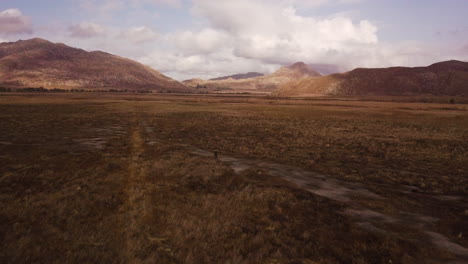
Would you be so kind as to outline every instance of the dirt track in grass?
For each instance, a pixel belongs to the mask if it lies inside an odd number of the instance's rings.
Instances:
[[[466,210],[467,112],[464,105],[369,102],[278,100],[255,98],[108,95],[97,98],[90,95],[23,95],[0,97],[0,238],[2,243],[0,263],[315,263],[453,263],[466,261],[468,214]],[[213,151],[218,151],[220,161],[214,161]]]
[[[378,200],[382,203],[386,203],[385,199],[392,199],[392,197],[384,197],[386,193],[394,193],[407,196],[411,198],[418,195],[411,186],[400,186],[398,190],[389,185],[380,185],[377,187],[387,192],[382,192],[382,196],[368,190],[361,184],[342,181],[298,168],[264,161],[242,159],[216,153],[216,159],[229,165],[235,172],[240,173],[245,170],[254,169],[260,170],[267,173],[268,175],[278,177],[291,182],[304,190],[323,197],[345,204],[348,208],[342,213],[351,217],[356,221],[358,225],[372,232],[381,233],[385,233],[394,232],[392,227],[402,225],[409,227],[425,235],[420,239],[425,240],[430,239],[434,245],[442,250],[445,250],[457,256],[453,263],[461,263],[468,260],[468,249],[453,242],[445,236],[432,230],[432,224],[440,219],[431,216],[418,214],[407,211],[403,208],[394,208],[395,212],[391,214],[377,211],[366,202],[361,201],[374,200]],[[456,208],[460,211],[468,207],[465,197],[461,196],[451,196],[423,195],[425,199],[430,200],[432,204],[439,204],[439,206]],[[213,153],[199,149],[192,149],[191,153],[202,156],[215,158]]]

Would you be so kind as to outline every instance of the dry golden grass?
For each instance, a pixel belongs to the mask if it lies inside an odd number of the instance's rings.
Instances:
[[[451,194],[464,194],[468,191],[466,182],[468,141],[468,112],[465,105],[452,106],[436,104],[361,102],[324,101],[300,102],[296,104],[257,100],[229,103],[225,98],[222,105],[212,105],[214,109],[209,111],[203,102],[192,102],[192,108],[206,111],[173,111],[155,116],[155,126],[161,139],[183,141],[197,146],[245,157],[272,160],[355,181],[368,181],[414,185],[430,192]]]
[[[435,248],[431,244],[416,242],[423,236],[414,229],[396,226],[393,233],[374,233],[361,227],[342,213],[345,205],[311,194],[259,170],[249,170],[237,175],[225,164],[190,154],[187,145],[243,157],[270,160],[297,166],[347,180],[364,182],[369,188],[378,191],[381,182],[397,187],[404,183],[419,186],[425,193],[466,194],[467,113],[463,106],[448,110],[436,104],[402,104],[366,102],[279,100],[260,98],[227,97],[106,95],[98,98],[81,95],[45,95],[0,96],[0,219],[0,263],[390,263],[432,263],[449,260],[452,256]],[[389,213],[403,208],[423,212],[430,211],[442,220],[434,228],[465,246],[465,238],[457,238],[459,232],[468,233],[466,215],[452,208],[439,208],[421,200],[389,194],[390,202],[368,201],[370,207]]]

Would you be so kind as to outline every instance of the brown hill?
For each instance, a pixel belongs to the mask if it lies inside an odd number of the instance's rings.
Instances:
[[[182,83],[187,86],[191,87],[195,87],[201,85],[203,85],[206,81],[202,79],[198,78],[193,78],[195,79],[184,80]]]
[[[33,87],[56,88],[72,88],[103,89],[107,88],[137,90],[156,90],[187,91],[189,88],[149,67],[128,59],[99,51],[88,52],[81,49],[73,48],[60,43],[54,43],[41,39],[29,40],[5,43],[0,43],[0,85],[14,87]]]
[[[232,78],[221,80],[213,80],[203,81],[199,79],[195,79],[184,81],[184,84],[191,87],[197,87],[200,89],[206,89],[210,91],[247,92],[270,92],[275,91],[282,85],[295,80],[298,80],[314,76],[320,76],[320,74],[315,71],[309,66],[304,63],[300,62],[289,66],[282,67],[277,71],[269,75],[246,79],[242,79],[236,80]]]
[[[413,68],[403,67],[379,68],[369,69],[359,68],[346,73],[305,79],[288,83],[280,87],[278,94],[282,96],[297,96],[322,94],[345,95],[433,95],[464,96],[468,96],[468,63],[459,61],[447,61],[434,64],[427,67],[417,67]]]
[[[270,75],[270,77],[285,77],[293,79],[300,79],[310,77],[320,76],[321,75],[309,66],[302,62],[298,62],[288,66],[286,66],[281,68],[277,71]]]

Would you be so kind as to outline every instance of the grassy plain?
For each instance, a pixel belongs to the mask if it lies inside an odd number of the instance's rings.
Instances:
[[[454,254],[436,247],[424,233],[401,224],[382,223],[377,231],[361,227],[352,217],[345,214],[346,204],[313,194],[284,179],[270,176],[267,172],[253,168],[237,173],[225,163],[193,154],[190,150],[195,148],[246,159],[270,161],[319,173],[338,180],[361,183],[384,199],[360,201],[374,210],[391,215],[404,210],[431,216],[438,220],[429,226],[432,231],[439,232],[462,247],[468,247],[468,211],[462,207],[468,192],[468,105],[336,100],[331,99],[293,100],[262,97],[83,94],[8,94],[0,96],[0,263],[442,263],[457,259]],[[413,190],[405,196],[395,190],[405,188]],[[447,201],[436,202],[434,196],[447,197]],[[452,204],[451,197],[462,197]]]

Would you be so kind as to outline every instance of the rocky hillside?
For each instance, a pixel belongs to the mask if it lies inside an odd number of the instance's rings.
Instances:
[[[204,89],[208,91],[244,92],[269,92],[276,91],[280,86],[292,81],[299,80],[310,77],[316,76],[320,76],[319,72],[314,71],[311,67],[302,62],[299,62],[292,65],[283,67],[271,74],[253,78],[236,80],[231,78],[222,80],[212,80],[204,81],[199,79],[195,79],[184,81],[184,84],[191,87],[195,87],[199,89]]]
[[[320,76],[320,74],[314,70],[314,69],[302,62],[299,62],[292,65],[280,68],[280,69],[269,76],[270,78],[273,77],[277,77],[295,79],[301,79],[305,78],[310,77]]]
[[[128,59],[99,51],[88,52],[81,49],[73,48],[60,43],[54,43],[41,39],[29,40],[5,43],[0,43],[0,86],[17,87],[36,87],[69,89],[74,88],[101,89],[153,90],[160,91],[188,91],[189,88],[149,67]]]
[[[380,68],[370,69],[359,68],[343,74],[335,74],[327,76],[307,78],[302,80],[290,82],[281,86],[277,94],[283,96],[302,96],[322,94],[345,95],[424,95],[468,96],[468,63],[459,61],[447,61],[434,64],[427,67],[416,67],[414,68],[402,67]]]

